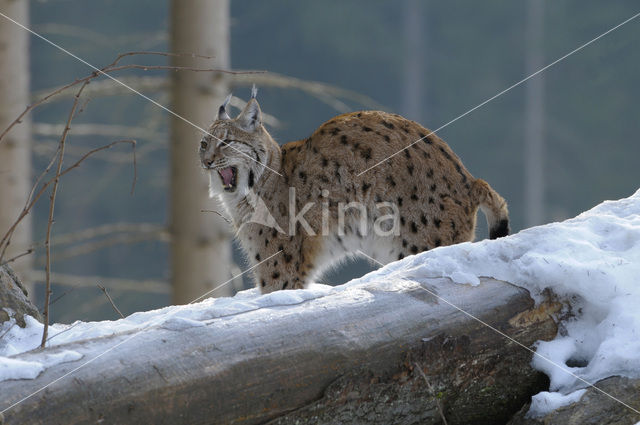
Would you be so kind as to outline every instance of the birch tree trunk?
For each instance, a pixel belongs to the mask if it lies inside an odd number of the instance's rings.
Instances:
[[[225,222],[215,214],[207,213],[201,210],[221,210],[220,204],[208,198],[208,180],[200,166],[197,154],[202,132],[178,117],[172,116],[170,156],[171,170],[170,199],[171,264],[172,302],[178,304],[187,303],[229,280],[233,269],[231,255],[230,230]],[[192,53],[215,57],[211,60],[187,56],[173,58],[172,64],[178,66],[189,66],[229,68],[229,0],[171,0],[171,51],[178,53]],[[210,73],[178,72],[172,74],[172,85],[171,94],[173,111],[200,127],[206,130],[213,120],[218,107],[228,93],[228,83],[224,75],[218,74],[213,79]],[[231,294],[231,282],[211,294],[217,296]]]
[[[22,123],[14,127],[0,143],[0,236],[4,234],[15,221],[25,204],[31,185],[31,135],[30,120],[25,117]],[[0,129],[5,129],[25,108],[29,101],[29,53],[28,32],[4,18],[0,18]],[[17,228],[11,240],[11,244],[5,255],[5,260],[15,256],[26,251],[31,243],[32,235],[30,214],[28,215]],[[25,0],[0,0],[0,12],[25,25],[29,25],[29,2]],[[31,287],[25,279],[32,262],[30,256],[23,256],[11,265],[33,297]]]
[[[544,220],[544,124],[543,120],[544,114],[544,78],[541,73],[527,82],[525,102],[525,147],[524,151],[525,175],[525,227],[530,227],[541,224]],[[542,45],[544,4],[543,0],[528,0],[527,5],[526,30],[526,74],[530,75],[543,67]]]

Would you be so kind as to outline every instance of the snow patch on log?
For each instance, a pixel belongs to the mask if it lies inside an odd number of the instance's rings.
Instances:
[[[68,362],[76,361],[81,359],[83,355],[75,351],[69,350],[65,350],[54,353],[48,353],[44,354],[39,361],[26,361],[18,359],[4,357],[0,357],[0,381],[22,379],[35,379],[42,372],[49,367]]]
[[[426,277],[448,277],[458,283],[478,284],[478,275],[506,281],[529,290],[536,301],[541,301],[545,290],[550,289],[562,300],[568,302],[574,316],[563,323],[563,332],[555,340],[538,343],[537,352],[563,369],[538,356],[534,357],[533,366],[548,375],[551,381],[550,390],[559,393],[548,396],[547,402],[536,404],[539,413],[543,413],[544,405],[553,410],[557,400],[570,400],[562,397],[587,386],[579,377],[590,383],[615,375],[640,378],[640,308],[640,285],[637,278],[640,274],[640,190],[630,197],[617,201],[607,201],[573,219],[528,229],[503,239],[445,247],[411,257],[366,276],[367,280],[386,279],[390,275],[420,281]]]
[[[557,409],[561,407],[569,405],[579,401],[583,395],[588,390],[584,389],[580,389],[565,395],[557,392],[541,392],[534,396],[532,398],[531,406],[528,415],[530,417],[539,417],[544,416],[544,414]]]

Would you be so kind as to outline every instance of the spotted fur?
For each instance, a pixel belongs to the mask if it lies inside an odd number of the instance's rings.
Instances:
[[[422,126],[398,115],[377,111],[364,111],[340,115],[324,123],[308,138],[279,146],[262,125],[260,108],[254,96],[243,111],[234,120],[228,116],[223,105],[216,120],[201,144],[200,155],[203,167],[210,173],[211,193],[218,196],[231,218],[241,244],[254,268],[255,281],[264,293],[276,290],[301,288],[318,277],[323,270],[346,256],[356,255],[359,250],[384,263],[438,247],[474,240],[477,209],[481,208],[487,218],[491,238],[505,236],[510,231],[506,201],[484,181],[473,177],[445,142]],[[387,211],[376,207],[383,201],[397,206],[399,232],[395,235],[381,236],[360,227],[359,217],[364,211],[356,207],[343,210],[344,227],[340,228],[340,205],[355,201],[363,205],[370,226]],[[315,203],[303,216],[311,229],[299,221],[290,229],[290,217],[300,213],[307,203]],[[236,188],[229,188],[231,178],[222,179],[217,171],[236,168]],[[360,176],[360,172],[389,157],[390,158]],[[295,191],[295,201],[290,203],[290,190]],[[266,208],[269,218],[261,213]]]

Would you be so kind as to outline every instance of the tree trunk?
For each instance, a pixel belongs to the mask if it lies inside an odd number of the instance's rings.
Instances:
[[[527,81],[525,99],[525,135],[524,139],[525,187],[524,195],[525,199],[525,227],[531,227],[543,223],[544,217],[544,76],[540,74]],[[527,5],[526,30],[526,72],[528,76],[544,67],[542,46],[544,14],[544,2],[540,0],[528,0]]]
[[[419,0],[403,0],[402,4],[403,8],[403,21],[405,52],[404,59],[403,99],[402,114],[406,117],[422,123],[425,118],[425,111],[424,111],[426,95],[424,88],[424,82],[428,80],[425,71],[426,49],[426,43],[424,19],[425,10],[427,6],[426,2]]]
[[[47,353],[70,349],[85,355],[82,360],[53,366],[34,380],[3,381],[0,406],[5,412],[5,424],[76,423],[255,424],[278,418],[276,423],[411,423],[440,423],[436,399],[449,423],[503,423],[541,388],[541,375],[530,368],[531,353],[417,286],[384,287],[371,283],[291,305],[278,305],[220,316],[215,307],[202,312],[201,327],[173,319],[135,334],[125,333],[47,349]],[[457,285],[446,279],[425,279],[421,285],[525,345],[555,336],[556,328],[546,304],[535,308],[527,291],[504,282],[482,278],[480,286]],[[100,354],[96,360],[8,410],[10,405]],[[15,357],[21,360],[35,360],[44,354],[32,351]],[[134,338],[115,347],[127,338]]]
[[[24,206],[31,187],[31,136],[30,119],[25,117],[22,123],[14,127],[0,143],[0,238],[15,221]],[[4,18],[0,18],[0,130],[4,130],[25,109],[29,102],[29,33],[15,24]],[[4,261],[26,251],[32,242],[31,218],[29,214],[17,228],[11,239],[11,244],[6,252]],[[0,0],[0,12],[25,25],[29,26],[29,2],[25,0]],[[31,256],[23,256],[11,265],[33,297],[31,286],[26,279],[32,264]]]
[[[221,210],[219,203],[208,197],[208,180],[200,166],[198,156],[199,142],[204,134],[192,125],[177,117],[171,115],[171,137],[170,156],[171,170],[170,209],[172,302],[178,304],[188,303],[231,278],[233,270],[231,236],[228,224],[215,214],[205,212],[201,210]],[[189,66],[229,68],[229,0],[172,0],[171,5],[171,51],[178,53],[214,56],[213,60],[188,56],[174,57],[171,64],[178,66]],[[206,130],[215,118],[217,109],[229,92],[225,75],[217,74],[212,80],[211,73],[172,72],[172,110],[201,128]],[[213,296],[229,295],[233,286],[232,282],[213,292]]]

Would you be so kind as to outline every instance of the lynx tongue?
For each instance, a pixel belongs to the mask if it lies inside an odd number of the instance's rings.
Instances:
[[[232,167],[228,167],[223,169],[219,169],[218,172],[220,175],[223,181],[224,186],[232,186],[234,178],[234,173]]]

